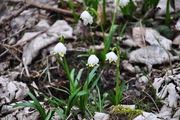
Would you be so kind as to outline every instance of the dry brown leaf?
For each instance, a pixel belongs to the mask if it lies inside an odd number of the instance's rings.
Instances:
[[[160,111],[158,115],[156,115],[160,118],[162,118],[166,120],[170,120],[172,115],[172,108],[165,105],[164,104]]]
[[[180,108],[179,108],[174,115],[173,118],[177,118],[177,120],[179,120],[180,116]]]
[[[174,0],[175,10],[177,13],[180,9],[180,0]]]
[[[158,32],[155,30],[151,28],[146,28],[145,40],[151,45],[160,45],[161,44],[166,50],[170,50],[171,48],[172,41],[160,35],[159,32]],[[159,40],[159,44],[158,42]]]
[[[110,115],[105,113],[95,112],[94,119],[95,120],[109,120]]]
[[[167,5],[167,0],[160,0],[157,6],[158,10],[156,13],[156,15],[165,15],[166,13],[166,5],[167,7],[166,3]],[[170,4],[169,9],[170,13],[174,12],[173,8],[172,8]]]
[[[179,45],[180,48],[180,35],[179,35],[173,40],[172,44],[177,45]]]
[[[40,35],[34,39],[27,43],[26,44],[23,48],[23,62],[27,65],[31,64],[32,60],[38,55],[40,50],[58,41],[63,34],[64,38],[71,38],[72,36],[72,27],[68,25],[66,21],[62,20],[58,20],[50,27],[46,33]],[[33,32],[31,33],[26,33],[20,41],[17,42],[20,42],[25,41],[35,35],[39,33],[40,32]]]
[[[134,66],[127,61],[128,60],[123,60],[122,63],[124,69],[127,70],[132,73],[139,72],[141,71],[139,67],[138,66]]]
[[[149,112],[143,112],[143,114],[138,116],[132,120],[161,120],[163,119],[158,119],[157,115],[154,114]]]
[[[126,45],[130,47],[137,47],[138,46],[136,42],[135,42],[131,39],[125,39],[127,40],[123,40],[122,43],[124,45]]]
[[[161,64],[165,62],[169,62],[169,60],[175,60],[176,58],[177,57],[173,57],[171,53],[169,53],[170,57],[170,59],[166,51],[161,47],[157,45],[153,45],[151,46],[143,47],[133,51],[129,54],[129,58],[130,62],[137,63],[142,63],[148,65],[150,65]]]
[[[132,30],[133,34],[132,32],[133,38],[133,39],[135,42],[137,46],[142,47],[146,46],[145,41],[145,30],[147,29],[140,27],[134,27]]]
[[[167,99],[170,107],[175,107],[175,109],[178,105],[178,101],[180,98],[179,94],[176,92],[175,85],[172,83],[170,83],[170,85],[169,83],[167,87],[168,91],[169,94]]]
[[[147,77],[148,76],[141,76],[136,82],[136,87],[139,88],[143,91],[145,90],[147,85],[148,85],[149,81]]]
[[[175,26],[175,29],[179,31],[180,31],[180,18],[179,18]]]
[[[9,61],[3,61],[5,62],[1,62],[0,64],[1,68],[0,66],[0,72],[3,72],[9,65]]]
[[[20,100],[24,99],[27,95],[27,93],[25,93],[25,90],[29,90],[29,89],[26,84],[25,84],[21,82],[14,81],[15,77],[13,77],[18,75],[15,75],[20,73],[8,73],[10,74],[14,74],[14,76],[1,76],[0,79],[0,87],[1,85],[0,92],[0,107],[3,104],[11,102],[13,100]]]
[[[162,46],[160,45],[164,46],[165,49],[170,50],[171,48],[172,41],[160,35],[160,33],[155,30],[151,28],[150,28],[134,27],[133,30],[133,39],[139,47],[142,47],[147,45],[144,43],[148,42],[151,45],[157,45]]]

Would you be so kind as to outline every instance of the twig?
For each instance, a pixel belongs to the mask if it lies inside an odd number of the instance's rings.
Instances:
[[[39,3],[29,0],[19,0],[13,1],[15,0],[9,0],[12,2],[24,2],[32,7],[40,8],[41,9],[48,10],[60,13],[67,15],[71,15],[72,16],[73,15],[72,11],[63,9],[61,8],[57,8],[47,5],[40,5]],[[75,14],[79,15],[81,14],[77,13]]]
[[[32,7],[36,7],[42,9],[48,10],[60,13],[68,15],[73,15],[72,11],[67,10],[59,8],[57,8],[47,5],[41,5],[37,3],[29,1],[26,1],[26,3]],[[75,14],[79,15],[81,14],[77,13]]]
[[[46,32],[48,29],[44,30],[30,38],[26,40],[20,42],[12,46],[15,47],[21,44],[21,45],[26,42],[28,42],[34,39],[40,35]]]
[[[164,49],[168,56],[169,60],[170,68],[172,76],[173,74],[173,70],[172,63],[170,58],[170,54],[169,53],[167,49],[166,51],[166,49],[161,43],[158,38],[155,37],[155,38],[160,46]]]
[[[6,51],[4,51],[1,55],[0,53],[0,57],[1,57],[6,54],[9,50],[10,49],[6,49]]]
[[[30,77],[29,70],[28,72],[28,67],[25,63],[25,58],[23,58],[23,63],[27,77]]]
[[[153,7],[149,9],[141,19],[142,19],[142,20],[151,16],[154,14],[154,7]]]
[[[148,97],[152,100],[158,111],[159,113],[160,111],[155,101],[154,100],[147,92],[143,91],[147,96],[148,94]]]
[[[67,116],[66,120],[69,120],[72,115],[72,113],[70,113],[68,117]]]

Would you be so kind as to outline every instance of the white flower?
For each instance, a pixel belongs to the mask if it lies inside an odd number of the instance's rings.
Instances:
[[[84,25],[87,25],[88,23],[91,24],[93,23],[93,18],[88,11],[85,11],[81,13],[80,18],[83,19],[84,23]]]
[[[65,44],[59,43],[54,47],[54,49],[53,53],[56,54],[58,53],[61,57],[65,56],[63,55],[66,54],[66,53],[67,48],[63,45]]]
[[[90,56],[89,57],[87,63],[88,66],[90,67],[94,67],[94,65],[98,65],[99,59],[95,56],[97,55],[92,55]]]
[[[114,52],[110,52],[106,54],[106,60],[109,60],[109,63],[113,62],[112,61],[116,62],[118,58],[116,54]]]
[[[123,7],[127,5],[129,2],[129,0],[120,0],[119,6]],[[117,0],[115,0],[115,3],[119,1]]]

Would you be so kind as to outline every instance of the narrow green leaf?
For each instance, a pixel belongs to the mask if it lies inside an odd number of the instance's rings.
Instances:
[[[110,91],[110,92],[108,97],[111,102],[111,104],[116,105],[116,100],[115,95],[113,91]]]
[[[118,93],[118,100],[120,103],[120,101],[122,97],[125,85],[126,82],[124,80],[118,91],[119,95]]]
[[[78,91],[77,96],[82,96],[88,93],[87,91],[83,90],[79,92]]]
[[[33,103],[26,102],[22,103],[19,103],[13,106],[14,107],[18,107],[22,106],[31,107],[37,109],[36,105]]]
[[[67,103],[54,96],[52,96],[58,103],[59,101],[58,106],[59,104],[61,108],[62,107],[64,110],[64,106],[68,105],[67,104]]]
[[[68,94],[69,95],[70,94],[68,90],[68,88],[61,86],[67,90],[57,88],[52,86],[51,87],[55,89],[63,92]]]
[[[67,0],[69,1],[69,5],[72,11],[74,19],[75,19],[75,23],[79,22],[78,21],[78,17],[74,8],[73,1],[71,0]]]
[[[52,117],[55,111],[53,110],[54,111],[50,111],[52,110],[48,111],[47,116],[45,120],[51,120]]]
[[[171,21],[170,12],[169,13],[170,9],[170,0],[167,0],[166,8],[166,12],[165,23],[167,25],[169,25]]]
[[[97,84],[99,79],[100,79],[101,76],[103,72],[102,70],[96,79],[93,83],[90,89],[91,92]]]
[[[46,114],[43,108],[39,102],[36,98],[31,92],[27,91],[26,92],[33,100],[36,107],[40,114],[43,118],[44,120],[46,118]]]
[[[70,76],[72,80],[73,82],[74,80],[74,78],[75,68],[73,68],[70,74]]]
[[[113,36],[115,31],[118,26],[119,25],[115,25],[111,28],[113,29],[110,29],[107,41],[106,40],[104,51],[104,62],[105,60],[105,56],[108,51],[109,51],[111,43],[112,43]]]
[[[75,83],[74,84],[76,88],[79,83],[79,81],[81,77],[83,70],[84,69],[80,69],[77,76],[75,80]]]
[[[58,109],[55,110],[55,111],[60,117],[61,118],[64,120],[65,119],[65,115]]]

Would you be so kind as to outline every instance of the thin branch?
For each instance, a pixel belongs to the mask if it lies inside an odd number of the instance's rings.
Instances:
[[[158,111],[159,113],[160,111],[156,103],[152,97],[145,91],[143,91],[147,96],[148,94],[148,97],[152,100]]]
[[[23,45],[22,44],[30,41],[34,39],[40,35],[46,32],[48,29],[44,30],[39,33],[28,39],[15,44],[15,45],[12,46],[15,47],[19,45]]]

